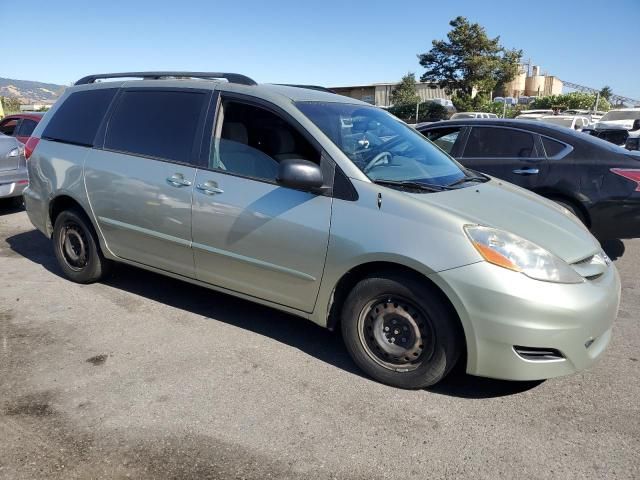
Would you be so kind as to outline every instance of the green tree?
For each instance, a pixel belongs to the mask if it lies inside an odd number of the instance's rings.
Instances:
[[[418,55],[420,63],[427,71],[420,77],[422,81],[438,83],[441,88],[445,88],[449,93],[455,91],[467,96],[472,96],[475,90],[479,92],[488,94],[495,89],[510,81],[515,77],[522,54],[522,50],[506,49],[500,44],[500,37],[489,38],[484,27],[476,23],[471,23],[464,17],[459,16],[450,22],[451,30],[447,35],[448,40],[433,40],[431,51]]]
[[[611,87],[607,86],[604,86],[600,91],[600,96],[608,101],[609,101],[611,96],[613,93]]]
[[[594,108],[596,100],[596,95],[582,92],[574,92],[566,94],[545,96],[536,98],[531,104],[529,108],[536,109],[549,109],[558,106],[564,109],[590,109]],[[604,98],[601,98],[598,105],[598,110],[607,111],[611,108],[609,101]]]
[[[401,81],[392,91],[390,100],[393,105],[400,105],[411,104],[415,106],[420,100],[419,96],[416,89],[416,79],[414,73],[408,73],[402,77]]]
[[[2,102],[5,114],[14,113],[19,112],[21,103],[19,99],[15,97],[1,97],[0,99]]]
[[[430,101],[419,103],[418,110],[418,117],[416,121],[416,104],[398,104],[388,108],[388,112],[394,115],[400,119],[408,123],[413,123],[429,121],[438,121],[448,117],[448,112],[445,107],[437,103]]]

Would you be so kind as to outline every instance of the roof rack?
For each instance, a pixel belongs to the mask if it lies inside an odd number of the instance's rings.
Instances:
[[[172,77],[180,77],[206,79],[224,78],[227,82],[253,86],[258,84],[254,80],[242,74],[219,72],[197,72],[175,71],[149,71],[147,72],[126,72],[88,75],[75,82],[75,85],[81,85],[94,83],[99,79],[122,78],[140,78],[144,80],[154,80]]]
[[[335,91],[329,88],[321,86],[314,85],[292,84],[277,84],[275,85],[293,87],[307,89],[319,91],[330,93],[336,93]]]

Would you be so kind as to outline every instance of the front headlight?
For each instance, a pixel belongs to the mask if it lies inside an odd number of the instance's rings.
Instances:
[[[629,150],[640,150],[640,138],[638,137],[628,137],[626,141],[625,148]]]
[[[513,271],[522,273],[533,279],[558,283],[581,283],[585,280],[564,261],[546,250],[516,235],[497,229],[475,225],[468,225],[463,228],[475,248],[486,261],[493,264]]]

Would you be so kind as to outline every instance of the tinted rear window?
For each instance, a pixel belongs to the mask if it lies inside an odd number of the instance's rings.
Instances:
[[[125,91],[118,102],[118,107],[110,119],[105,141],[105,148],[116,151],[177,161],[187,163],[191,161],[199,120],[205,105],[206,96],[203,92],[183,91],[167,91],[155,90],[135,90]]]
[[[525,158],[535,156],[534,137],[530,133],[517,130],[501,128],[478,127],[474,127],[469,136],[464,153],[464,157],[471,158]]]
[[[542,137],[542,141],[547,157],[553,157],[557,155],[566,148],[565,144],[553,140],[546,137]]]
[[[94,139],[101,122],[117,89],[97,89],[77,92],[70,95],[58,109],[44,130],[42,137],[46,139],[86,146],[93,146]]]
[[[29,119],[23,119],[16,133],[17,136],[22,136],[29,137],[37,125],[36,121]]]

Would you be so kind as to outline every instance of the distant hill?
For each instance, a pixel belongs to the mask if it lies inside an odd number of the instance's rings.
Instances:
[[[54,103],[64,90],[65,86],[34,81],[9,79],[0,77],[0,96],[19,98],[21,103],[27,104]]]

